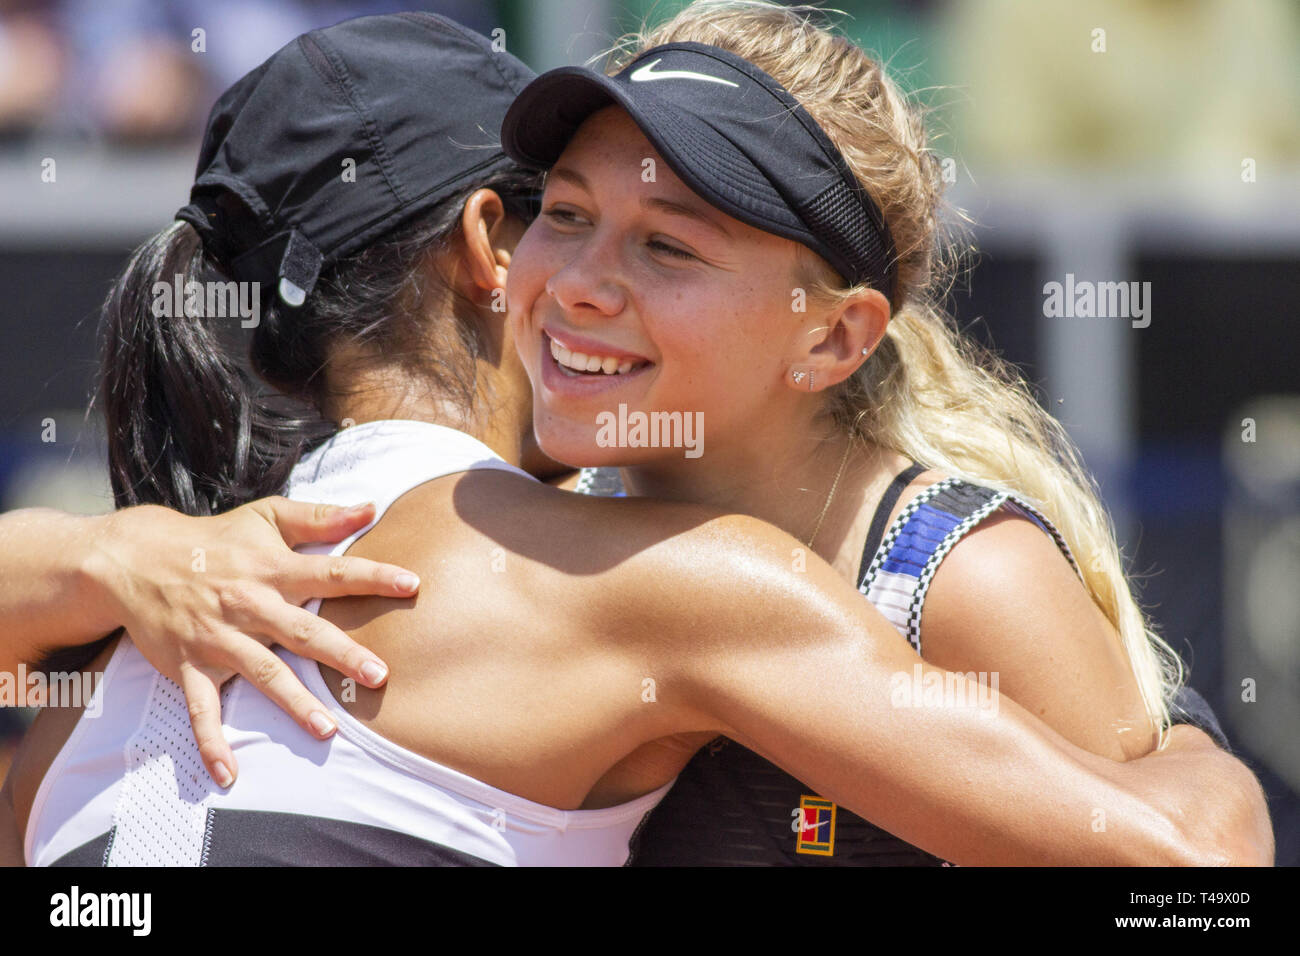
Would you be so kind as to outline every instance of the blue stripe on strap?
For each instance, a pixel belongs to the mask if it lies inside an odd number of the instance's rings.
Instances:
[[[963,519],[947,512],[933,507],[927,502],[919,506],[904,528],[898,535],[887,557],[881,566],[881,570],[918,577],[936,548]]]

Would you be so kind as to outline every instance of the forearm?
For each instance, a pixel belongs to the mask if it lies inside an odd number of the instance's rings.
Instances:
[[[709,726],[756,750],[826,797],[937,856],[962,864],[1162,865],[1252,861],[1250,848],[1239,845],[1225,853],[1202,781],[1221,753],[1210,747],[1190,753],[1174,749],[1126,763],[1114,762],[1079,748],[991,685],[923,663],[890,624],[827,567],[810,561],[804,574],[793,575],[780,563],[785,549],[749,547],[718,566],[745,569],[746,584],[734,594],[718,593],[727,586],[716,574],[697,593],[680,593],[693,581],[676,578],[673,602],[648,602],[632,609],[662,634],[682,630],[691,637],[670,649],[689,688],[690,706],[722,722]],[[715,613],[703,633],[695,615],[676,621],[674,609],[694,607],[690,598],[710,601]]]
[[[988,865],[1135,865],[1146,866],[1201,865],[1230,862],[1212,854],[1210,844],[1183,826],[1191,816],[1204,816],[1204,802],[1182,800],[1195,787],[1196,769],[1204,764],[1201,756],[1167,750],[1158,763],[1151,757],[1119,763],[1077,747],[1005,696],[993,717],[972,708],[946,708],[938,713],[939,726],[926,732],[941,734],[944,764],[952,767],[941,804],[928,819],[948,824],[925,835],[926,840],[952,840],[951,827],[961,831],[970,862]],[[963,826],[961,812],[970,818]]]
[[[1194,750],[1176,747],[1122,764],[1082,750],[998,690],[996,686],[925,664],[880,612],[814,554],[799,571],[790,569],[798,541],[741,515],[674,521],[675,510],[656,512],[653,541],[632,521],[616,532],[636,557],[619,562],[603,577],[592,619],[646,659],[660,689],[662,733],[720,732],[768,758],[818,793],[936,856],[961,864],[1154,865],[1260,862],[1260,842],[1219,832],[1232,825],[1205,786],[1226,756],[1203,737]]]
[[[891,706],[889,673],[878,675],[857,685],[863,704],[852,713],[844,713],[840,695],[811,692],[806,703],[791,709],[791,697],[777,693],[781,714],[748,713],[728,732],[798,777],[819,793],[928,852],[962,865],[1171,865],[1205,862],[1199,844],[1185,832],[1166,798],[1186,769],[1181,755],[1169,755],[1159,774],[1133,772],[1135,764],[1115,763],[1080,750],[1004,697],[995,709],[960,706]],[[958,677],[955,692],[976,694],[973,684]],[[944,674],[927,666],[925,675]]]
[[[119,626],[102,581],[103,556],[99,549],[110,534],[114,515],[78,516],[47,509],[25,509],[0,515],[0,652],[0,670],[12,671],[20,661],[30,661],[45,649],[83,644],[99,638]]]

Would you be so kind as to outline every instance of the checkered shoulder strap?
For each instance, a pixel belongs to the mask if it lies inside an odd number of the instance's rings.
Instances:
[[[580,472],[579,479],[574,488],[575,493],[608,497],[621,497],[625,495],[620,472],[617,468],[583,468]]]
[[[1068,546],[1056,527],[1032,505],[1013,494],[949,477],[928,487],[910,501],[888,529],[858,588],[920,653],[920,622],[927,591],[941,561],[965,534],[1002,507],[1034,522],[1050,535],[1078,574],[1078,566]]]

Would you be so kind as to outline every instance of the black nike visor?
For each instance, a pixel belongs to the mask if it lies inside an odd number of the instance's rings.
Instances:
[[[501,146],[520,165],[549,170],[587,117],[612,104],[624,109],[679,177],[710,204],[742,222],[801,243],[822,256],[849,285],[868,283],[894,301],[896,272],[895,249],[881,212],[851,171],[839,150],[793,95],[768,74],[742,58],[714,46],[691,42],[662,45],[647,51],[613,77],[582,67],[562,67],[542,74],[525,87],[505,115]]]

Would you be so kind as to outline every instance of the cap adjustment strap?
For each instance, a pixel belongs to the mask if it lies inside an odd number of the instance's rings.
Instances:
[[[278,269],[279,283],[278,291],[281,298],[287,305],[295,308],[301,306],[317,281],[323,260],[323,256],[314,244],[295,228],[290,231],[287,245]]]
[[[286,305],[296,308],[301,306],[317,281],[323,261],[321,251],[301,232],[295,228],[274,235],[251,250],[231,260],[231,269],[237,279],[264,282],[276,281],[279,295]]]

